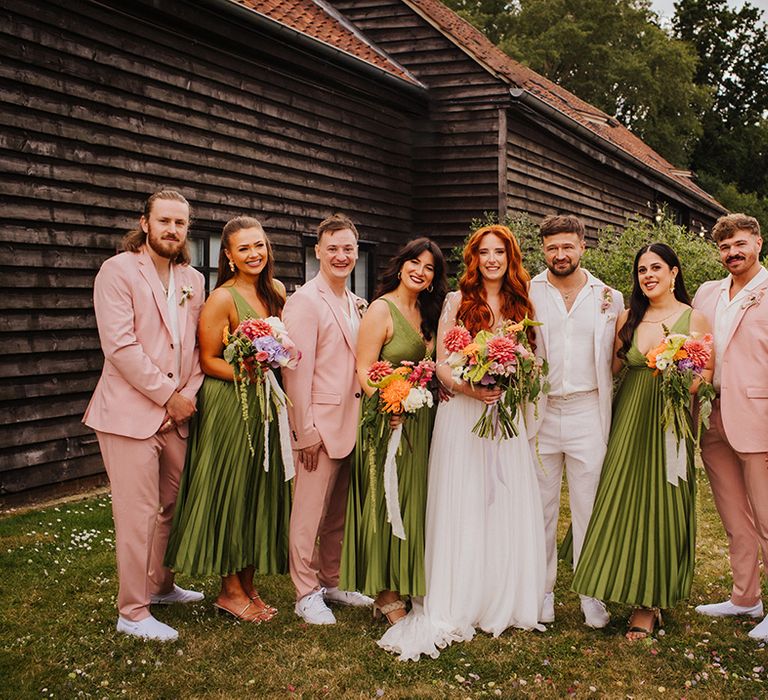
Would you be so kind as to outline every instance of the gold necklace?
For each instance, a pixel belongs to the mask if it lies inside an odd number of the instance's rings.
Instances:
[[[640,321],[640,323],[659,323],[665,321],[679,311],[679,306],[668,315],[658,319],[649,319]]]

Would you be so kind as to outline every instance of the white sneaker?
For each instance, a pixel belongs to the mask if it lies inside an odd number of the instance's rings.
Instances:
[[[748,636],[751,638],[761,640],[768,640],[768,616],[766,616],[761,622],[748,632]]]
[[[295,613],[309,624],[325,625],[336,624],[336,619],[332,612],[328,607],[323,599],[324,589],[322,588],[301,598],[295,605]]]
[[[324,589],[323,598],[326,603],[332,603],[349,606],[358,607],[373,606],[373,599],[356,591],[344,591],[334,587]]]
[[[161,641],[176,641],[178,638],[178,632],[174,629],[151,616],[137,622],[126,619],[120,616],[117,621],[116,630],[122,633],[140,638]]]
[[[160,604],[165,605],[177,603],[186,604],[202,601],[204,598],[204,594],[199,592],[184,589],[174,584],[172,591],[166,594],[156,594],[151,596],[151,604]]]
[[[595,598],[584,596],[581,599],[581,608],[585,618],[585,625],[594,629],[601,629],[605,627],[610,620],[610,615],[607,610],[605,604],[601,601]]]
[[[555,619],[554,600],[554,592],[545,593],[543,601],[541,612],[539,616],[539,622],[546,623],[553,623]]]
[[[700,605],[695,608],[696,612],[705,615],[715,617],[726,617],[731,616],[744,615],[756,618],[763,616],[763,605],[761,600],[754,606],[748,607],[735,605],[729,600],[719,603]]]

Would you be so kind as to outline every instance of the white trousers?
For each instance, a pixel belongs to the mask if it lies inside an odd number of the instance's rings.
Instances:
[[[538,435],[538,458],[534,453],[534,460],[542,460],[537,470],[544,515],[547,568],[545,592],[553,592],[557,573],[557,534],[563,470],[565,465],[568,483],[573,533],[573,563],[574,569],[578,562],[592,511],[607,445],[603,439],[597,391],[568,398],[548,397],[544,416]]]

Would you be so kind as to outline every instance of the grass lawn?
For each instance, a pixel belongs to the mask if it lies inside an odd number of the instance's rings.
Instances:
[[[754,623],[741,619],[714,620],[695,615],[694,605],[728,598],[730,582],[724,535],[704,476],[700,472],[698,562],[691,600],[665,613],[665,631],[648,640],[630,645],[622,636],[629,609],[613,604],[613,619],[607,630],[593,631],[583,626],[577,596],[568,591],[571,576],[562,570],[557,591],[556,622],[544,633],[509,631],[496,639],[480,633],[475,640],[446,649],[439,659],[402,664],[374,645],[384,628],[370,620],[370,610],[340,609],[335,627],[309,627],[293,614],[293,590],[288,576],[262,578],[257,581],[264,598],[281,610],[275,621],[258,626],[239,624],[215,615],[210,603],[217,591],[217,579],[194,581],[183,578],[178,582],[204,590],[208,600],[200,605],[155,609],[157,617],[180,630],[180,641],[172,644],[146,643],[114,632],[116,588],[110,503],[106,496],[0,517],[0,697],[190,698],[207,697],[354,698],[473,697],[747,698],[768,696],[766,648],[745,636]]]

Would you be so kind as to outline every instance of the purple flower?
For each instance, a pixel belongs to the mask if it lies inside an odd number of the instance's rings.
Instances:
[[[281,344],[272,336],[262,336],[252,340],[252,345],[256,354],[261,353],[266,353],[266,358],[264,361],[274,368],[286,364],[289,359],[289,354]]]
[[[496,380],[493,376],[489,374],[485,374],[480,381],[480,386],[491,386],[496,384]]]
[[[693,361],[687,358],[685,358],[678,361],[677,364],[678,368],[683,371],[688,370],[693,370],[695,367]]]

